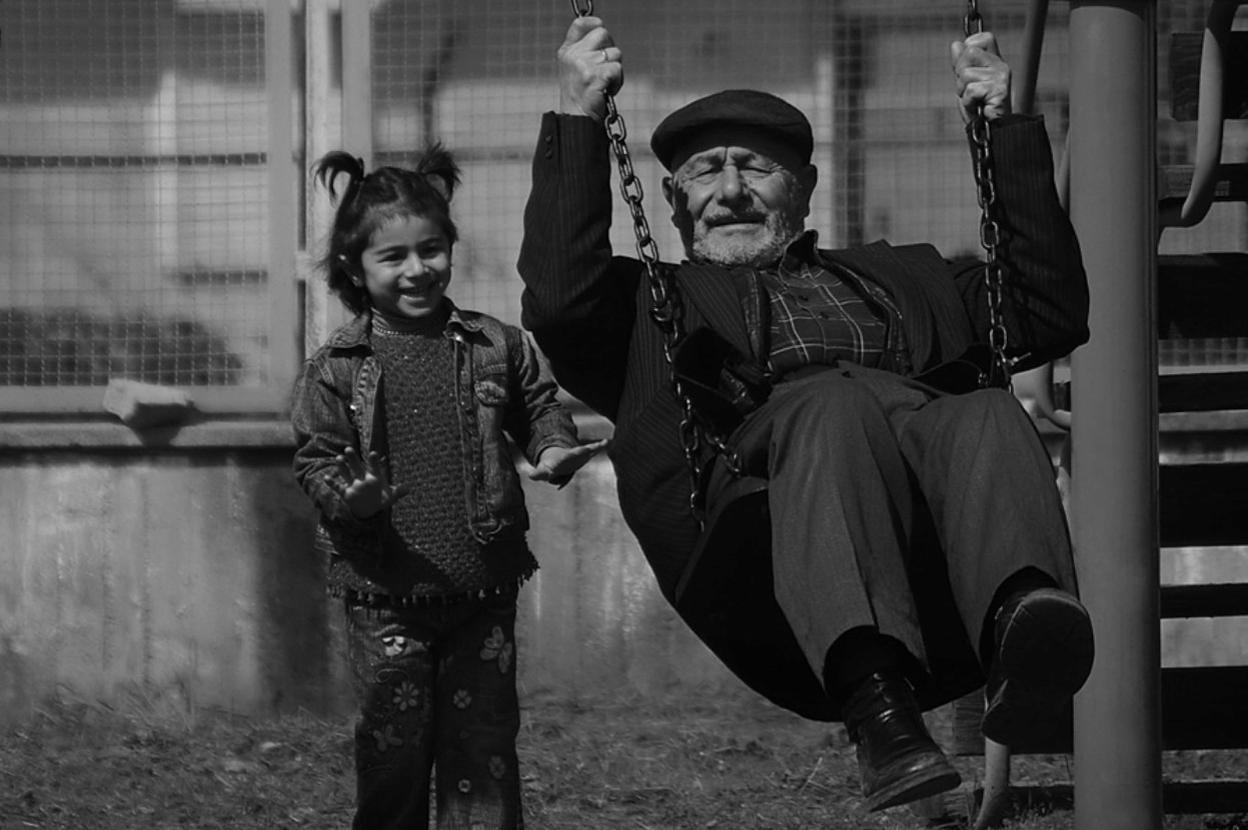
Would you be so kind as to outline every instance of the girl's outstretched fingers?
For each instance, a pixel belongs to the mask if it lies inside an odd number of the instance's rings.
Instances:
[[[371,468],[380,486],[381,495],[383,508],[388,508],[401,498],[409,494],[410,490],[407,485],[391,486],[386,459],[374,452],[370,456],[372,462]]]
[[[343,468],[344,472],[349,480],[362,480],[367,474],[368,470],[364,461],[353,447],[347,447],[343,451],[336,459]]]
[[[590,460],[595,455],[608,445],[610,439],[602,439],[573,447],[549,447],[542,453],[533,469],[529,474],[530,479],[536,481],[550,481],[570,477]]]

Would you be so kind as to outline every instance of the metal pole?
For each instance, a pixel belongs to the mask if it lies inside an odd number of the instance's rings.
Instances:
[[[371,29],[373,2],[342,2],[342,136],[344,149],[363,158],[367,167],[371,170],[374,140],[373,129],[374,124],[371,77]]]
[[[1032,0],[1028,4],[1026,13],[1022,54],[1023,59],[1014,70],[1012,97],[1012,107],[1015,112],[1030,113],[1034,112],[1034,101],[1045,30],[1047,20],[1048,0]]]
[[[273,333],[271,340],[271,396],[278,405],[284,402],[302,355],[296,306],[295,255],[298,244],[298,178],[301,174],[295,142],[294,118],[296,89],[294,66],[293,18],[290,0],[268,0],[265,7],[265,63],[268,109],[267,175],[270,223],[267,265],[269,278],[269,331]]]
[[[305,80],[307,104],[304,126],[306,155],[305,178],[310,165],[327,153],[345,146],[342,108],[343,78],[339,56],[343,54],[341,4],[336,0],[308,0],[305,4]],[[327,339],[328,335],[350,318],[346,309],[329,291],[325,279],[314,269],[314,261],[322,255],[334,214],[334,207],[323,189],[310,187],[305,190],[306,201],[304,234],[306,241],[299,268],[305,284],[305,353],[310,354]]]
[[[1081,591],[1095,625],[1097,657],[1091,677],[1075,701],[1075,830],[1154,830],[1161,827],[1159,584],[1157,493],[1156,327],[1153,305],[1156,261],[1155,102],[1155,4],[1151,0],[1073,1],[1071,5],[1070,212],[1082,245],[1091,287],[1091,339],[1072,359],[1072,526]]]

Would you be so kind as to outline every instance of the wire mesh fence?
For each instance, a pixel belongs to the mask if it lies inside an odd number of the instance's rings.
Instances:
[[[649,1],[597,5],[624,54],[626,79],[616,101],[628,127],[635,166],[646,192],[646,209],[661,252],[671,259],[682,255],[658,185],[664,172],[649,152],[646,139],[663,115],[700,95],[724,88],[751,87],[775,91],[805,111],[816,129],[814,161],[822,173],[810,221],[824,244],[841,246],[885,236],[894,242],[931,241],[950,254],[978,249],[978,217],[969,159],[949,72],[949,42],[960,36],[962,7],[958,4],[820,2],[781,0],[769,4],[765,14],[744,0],[674,4]],[[493,0],[468,5],[436,1],[373,3],[371,14],[373,150],[377,163],[399,163],[430,140],[444,141],[464,162],[465,186],[455,205],[462,232],[452,293],[458,301],[515,321],[518,317],[520,287],[514,269],[539,113],[557,105],[554,54],[572,17],[565,3],[523,5]],[[1021,35],[1023,3],[1003,1],[998,19],[1006,42]],[[1060,74],[1052,74],[1041,102],[1060,117]],[[631,228],[617,220],[612,241],[619,252],[632,251]],[[1047,48],[1060,59],[1064,38],[1054,37]],[[1054,136],[1060,142],[1064,128],[1059,117]]]
[[[265,176],[268,109],[265,102],[263,5],[252,0],[202,4],[129,0],[7,0],[0,9],[5,41],[0,52],[0,148],[0,270],[0,386],[98,386],[117,376],[175,385],[262,386],[270,379],[267,253],[269,196]]]
[[[98,387],[117,375],[176,385],[260,388],[287,374],[294,359],[273,346],[290,333],[272,331],[271,306],[298,302],[292,277],[274,273],[268,237],[275,204],[293,210],[299,194],[271,193],[265,175],[271,152],[265,26],[271,5],[261,0],[3,0],[0,20],[0,389]],[[949,256],[978,250],[977,212],[969,158],[948,70],[948,43],[961,35],[962,4],[891,0],[774,0],[764,11],[748,0],[637,1],[596,4],[625,55],[626,82],[618,97],[660,251],[669,259],[682,255],[658,186],[663,172],[645,142],[664,114],[704,93],[731,87],[768,88],[805,110],[814,125],[820,180],[810,222],[827,246],[885,238],[894,243],[931,241]],[[539,115],[557,104],[554,54],[572,17],[567,2],[516,3],[511,0],[341,0],[340,14],[367,13],[369,126],[373,163],[407,163],[425,144],[439,139],[458,155],[466,179],[453,207],[461,232],[450,295],[459,303],[517,322],[521,287],[514,269]],[[1066,130],[1068,4],[1050,4],[1035,100],[1060,156]],[[1202,28],[1206,0],[1159,4],[1159,162],[1180,164],[1192,154],[1195,127],[1168,119],[1165,47],[1170,32]],[[1248,226],[1242,205],[1218,205],[1200,227],[1164,233],[1160,250],[1173,253],[1248,249]],[[1024,0],[989,0],[980,7],[1008,59],[1022,58]],[[1189,344],[1162,359],[1228,363],[1244,361],[1248,343]],[[310,92],[300,101],[306,124],[339,105]],[[1239,124],[1229,124],[1224,158],[1239,161],[1248,142]],[[612,241],[621,253],[633,250],[629,223],[617,220]],[[308,246],[316,249],[326,228],[308,227]],[[300,13],[310,0],[276,5]],[[303,59],[297,42],[289,61]]]

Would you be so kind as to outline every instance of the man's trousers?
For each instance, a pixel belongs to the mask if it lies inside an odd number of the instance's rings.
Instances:
[[[746,473],[768,477],[774,583],[777,600],[816,676],[822,677],[827,650],[843,632],[867,625],[899,641],[921,662],[927,660],[915,597],[914,572],[933,572],[915,557],[943,556],[950,592],[970,643],[978,644],[993,595],[1008,576],[1027,568],[1039,569],[1068,591],[1076,590],[1070,539],[1050,459],[1028,414],[1008,391],[990,388],[952,396],[892,373],[845,363],[777,384],[768,400],[729,437]],[[730,475],[718,464],[708,488],[710,506]],[[937,545],[920,543],[921,528],[933,528]]]

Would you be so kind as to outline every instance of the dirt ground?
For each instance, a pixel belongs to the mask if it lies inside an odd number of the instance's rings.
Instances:
[[[527,700],[519,746],[524,784],[526,826],[532,830],[789,828],[795,830],[887,830],[935,826],[906,807],[869,815],[860,810],[855,757],[841,726],[805,722],[754,698],[724,701],[616,701],[575,704]],[[215,712],[156,716],[138,709],[124,713],[85,703],[51,703],[21,728],[0,733],[0,830],[133,830],[155,828],[305,829],[349,827],[353,795],[349,717],[331,721],[305,714],[259,721]],[[1071,826],[1070,811],[1044,804],[1007,822],[1015,830],[1052,830]],[[1016,759],[1016,774],[1035,780],[1070,780],[1069,759]],[[1230,819],[1168,819],[1166,828],[1231,827]],[[978,759],[956,759],[969,786],[978,777]]]

